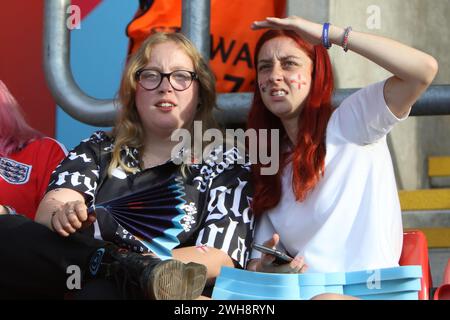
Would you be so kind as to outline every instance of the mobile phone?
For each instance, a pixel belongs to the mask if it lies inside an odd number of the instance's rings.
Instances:
[[[290,262],[294,259],[285,253],[281,252],[281,251],[266,247],[265,246],[254,243],[253,245],[252,243],[252,248],[261,252],[267,254],[274,256],[276,258],[273,263],[278,265],[285,264]]]

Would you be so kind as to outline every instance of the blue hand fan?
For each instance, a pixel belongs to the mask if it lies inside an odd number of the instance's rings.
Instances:
[[[136,238],[152,252],[156,254],[163,260],[171,257],[171,250],[179,244],[177,236],[184,230],[180,222],[185,214],[181,207],[186,203],[181,197],[185,195],[182,182],[177,177],[172,177],[164,181],[130,194],[112,199],[102,203],[94,204],[89,208],[88,213],[98,213],[103,212],[112,216],[115,221]]]

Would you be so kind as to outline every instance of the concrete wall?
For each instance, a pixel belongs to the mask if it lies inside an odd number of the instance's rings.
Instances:
[[[448,52],[450,48],[450,0],[361,0],[357,1],[349,0],[288,0],[288,13],[301,16],[322,23],[327,19],[333,24],[343,27],[351,25],[354,30],[373,33],[395,39],[431,54],[439,61],[440,70],[434,84],[450,84],[450,56]],[[412,117],[396,126],[388,138],[396,170],[398,185],[400,189],[415,189],[428,187],[426,158],[431,155],[450,155],[450,116],[440,116],[438,117]],[[388,72],[369,61],[351,52],[346,53],[339,47],[334,47],[329,51],[335,68],[337,88],[350,88],[361,87],[376,81],[380,81],[390,76]]]

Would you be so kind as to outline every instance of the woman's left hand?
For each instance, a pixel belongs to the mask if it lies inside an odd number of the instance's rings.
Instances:
[[[323,27],[322,24],[318,24],[296,16],[290,16],[286,18],[282,18],[268,17],[264,20],[260,21],[255,21],[250,27],[255,30],[267,28],[276,29],[292,30],[299,34],[302,38],[315,45],[322,43],[322,31]]]
[[[305,262],[303,257],[296,257],[290,262],[285,264],[277,265],[272,263],[268,263],[265,259],[260,259],[255,269],[259,272],[270,273],[305,273],[308,267]]]
[[[255,259],[256,266],[255,264],[254,270],[259,272],[274,273],[303,273],[307,271],[307,265],[306,265],[303,257],[296,256],[291,262],[279,265],[274,263],[275,257],[271,255],[263,253],[260,259]],[[278,233],[274,233],[270,239],[264,242],[264,246],[266,247],[275,249],[280,240]]]
[[[0,215],[7,214],[8,212],[8,211],[5,206],[1,205],[0,206]]]

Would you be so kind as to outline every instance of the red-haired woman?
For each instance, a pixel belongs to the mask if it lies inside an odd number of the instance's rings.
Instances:
[[[67,152],[64,147],[53,139],[45,137],[27,124],[21,112],[19,105],[2,81],[0,81],[0,193],[0,214],[17,212],[33,219],[38,206],[46,191],[51,173],[65,156]]]
[[[272,28],[261,37],[256,47],[255,58],[258,82],[249,118],[249,129],[280,129],[280,169],[276,175],[263,175],[258,164],[254,165],[255,190],[253,208],[258,219],[254,242],[281,249],[296,258],[288,264],[274,265],[274,257],[254,251],[248,269],[267,272],[303,272],[307,269],[314,272],[342,272],[398,266],[402,245],[402,219],[392,162],[385,137],[395,124],[407,118],[411,107],[432,82],[438,70],[437,61],[431,56],[392,40],[327,24],[320,25],[298,17],[271,18],[253,23],[253,28]],[[337,109],[332,110],[333,74],[327,50],[332,45],[338,45],[359,54],[391,72],[394,76],[361,89],[343,101]]]

